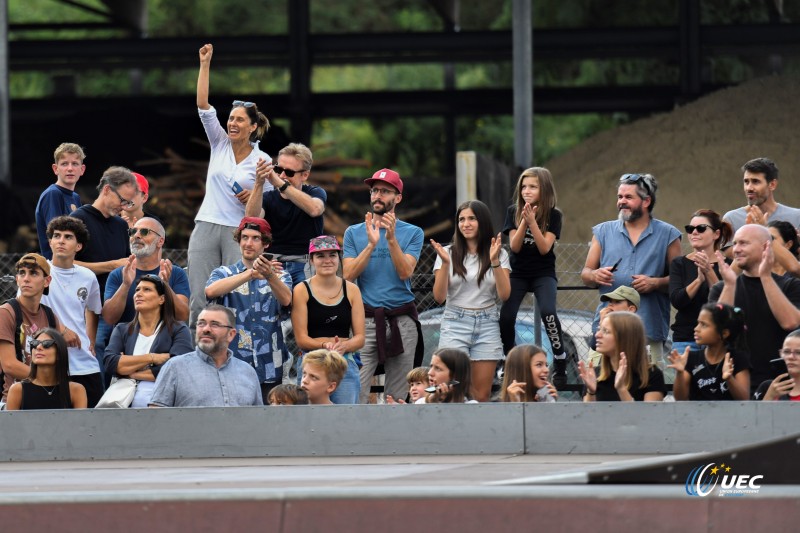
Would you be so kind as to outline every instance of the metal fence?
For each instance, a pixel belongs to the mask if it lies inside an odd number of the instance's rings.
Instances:
[[[591,321],[589,317],[594,311],[597,301],[597,292],[583,286],[579,276],[588,251],[588,245],[557,243],[556,248],[556,268],[559,279],[558,306],[568,354],[572,357],[586,357],[586,347],[591,334]],[[439,316],[434,310],[440,307],[432,297],[433,274],[436,252],[427,243],[422,250],[418,265],[412,278],[412,287],[415,293],[417,306],[423,320],[423,331],[427,363],[438,344]],[[517,335],[527,342],[548,343],[541,333],[541,322],[536,314],[532,295],[528,295],[521,306],[517,322]],[[0,254],[0,301],[15,297],[14,265],[23,254]],[[183,249],[164,249],[164,257],[185,268],[187,264],[187,251]],[[578,383],[575,366],[570,364],[569,383]],[[286,340],[291,345],[293,338]]]

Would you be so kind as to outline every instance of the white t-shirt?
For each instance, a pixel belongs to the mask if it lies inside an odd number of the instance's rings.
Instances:
[[[452,306],[475,309],[483,309],[497,304],[498,297],[494,274],[495,269],[489,268],[486,273],[479,287],[477,280],[479,271],[479,256],[470,254],[466,254],[464,262],[466,273],[466,279],[453,273],[452,259],[450,265],[450,274],[447,292],[447,304]],[[500,253],[500,267],[510,271],[509,257],[504,248]],[[437,255],[433,270],[435,272],[442,267],[442,259]],[[451,254],[451,246],[449,245],[444,248]]]
[[[147,408],[155,388],[155,381],[139,381],[136,390],[135,394],[130,407],[133,408]],[[151,353],[151,347],[161,327],[160,322],[154,333],[150,337],[138,333],[132,355],[141,355]]]
[[[219,122],[215,108],[211,107],[207,110],[197,109],[211,147],[211,152],[208,169],[205,195],[195,220],[227,226],[237,227],[245,213],[245,206],[236,198],[232,188],[235,182],[244,189],[252,190],[254,186],[257,161],[262,158],[269,163],[273,158],[259,149],[258,141],[251,143],[253,151],[237,165],[232,147],[226,131]],[[267,181],[264,186],[264,193],[273,189],[272,185]]]
[[[86,375],[100,372],[99,362],[90,352],[90,343],[86,330],[85,311],[88,310],[99,315],[102,309],[99,285],[95,274],[87,268],[76,265],[70,269],[64,269],[54,266],[48,261],[51,266],[51,282],[49,286],[49,294],[42,297],[41,303],[51,307],[61,323],[79,336],[81,347],[72,347],[68,348],[70,375]]]

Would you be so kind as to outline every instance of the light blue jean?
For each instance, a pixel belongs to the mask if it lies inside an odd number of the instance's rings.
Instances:
[[[438,349],[451,348],[462,350],[468,354],[472,361],[488,360],[487,361],[504,359],[503,345],[501,340],[499,320],[500,314],[496,306],[477,310],[461,308],[454,306],[447,306],[443,312]]]
[[[309,277],[309,273],[308,271],[310,267],[309,263],[290,261],[282,262],[286,272],[288,272],[292,279],[292,287],[296,286]]]

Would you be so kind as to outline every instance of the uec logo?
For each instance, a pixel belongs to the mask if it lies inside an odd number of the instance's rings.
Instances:
[[[717,472],[724,470],[713,463],[696,467],[689,474],[686,481],[685,488],[687,495],[703,497],[710,495],[719,482],[721,493],[732,493],[737,492],[742,493],[757,492],[761,485],[756,483],[757,480],[763,479],[763,475],[749,476],[751,475],[718,475]],[[724,472],[729,472],[731,467],[728,467]]]

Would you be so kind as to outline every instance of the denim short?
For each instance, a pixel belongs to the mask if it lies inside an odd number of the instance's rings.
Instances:
[[[495,306],[479,310],[468,309],[452,306],[447,306],[444,311],[440,330],[439,349],[448,348],[460,349],[467,353],[472,361],[487,360],[503,360],[504,356],[500,333],[499,318],[499,309]]]

